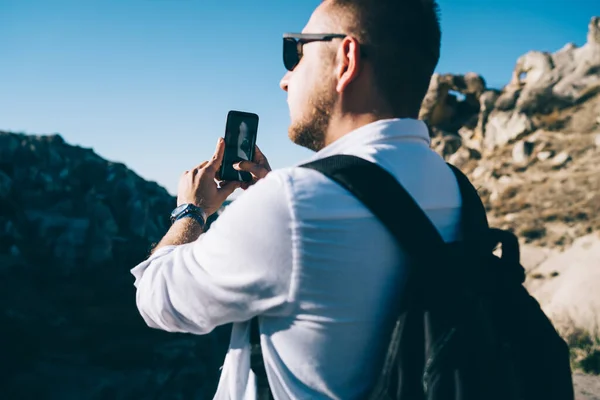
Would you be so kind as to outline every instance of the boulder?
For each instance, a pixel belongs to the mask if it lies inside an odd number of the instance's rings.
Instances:
[[[491,113],[486,126],[483,140],[484,146],[488,149],[493,149],[497,147],[503,146],[530,133],[534,130],[533,122],[529,119],[527,115],[521,113],[505,112],[496,112]]]
[[[480,106],[480,111],[478,117],[478,121],[476,129],[476,134],[479,138],[483,138],[486,125],[490,114],[493,110],[496,103],[500,95],[500,92],[496,90],[488,90],[483,92],[479,98]]]
[[[566,152],[562,152],[558,154],[551,160],[551,166],[554,168],[562,168],[567,163],[571,160],[571,156]]]
[[[523,140],[518,142],[513,146],[512,157],[515,164],[520,165],[526,165],[530,161],[534,148],[535,144],[530,141]]]
[[[432,77],[428,91],[421,108],[419,117],[431,126],[448,133],[457,133],[461,127],[468,126],[473,129],[477,126],[478,116],[480,109],[480,97],[486,90],[485,80],[481,76],[471,72],[464,75],[444,74],[436,74]]]
[[[537,154],[537,159],[541,161],[545,161],[552,157],[553,156],[553,152],[551,151],[542,151]]]

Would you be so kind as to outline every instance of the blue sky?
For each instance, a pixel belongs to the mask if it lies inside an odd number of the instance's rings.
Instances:
[[[286,138],[289,118],[285,94],[277,85],[285,71],[281,59],[281,36],[284,31],[300,31],[319,0],[84,0],[0,0],[0,129],[35,134],[59,133],[70,143],[92,148],[106,159],[125,163],[144,178],[158,182],[175,195],[179,174],[212,155],[217,137],[224,134],[226,113],[231,109],[257,112],[260,118],[258,142],[274,168],[292,165],[309,156],[310,152],[294,145]],[[472,0],[440,0],[443,38],[439,72],[463,73],[473,71],[482,74],[491,86],[499,87],[508,82],[516,59],[529,50],[556,51],[568,42],[584,45],[590,17],[600,14],[599,0]]]

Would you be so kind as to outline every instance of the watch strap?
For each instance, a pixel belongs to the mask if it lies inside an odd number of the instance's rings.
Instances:
[[[184,212],[177,217],[173,220],[173,223],[178,220],[185,218],[191,218],[195,220],[203,227],[205,226],[205,221],[202,215],[194,211],[186,210],[186,212]]]
[[[192,204],[187,204],[183,210],[178,214],[171,217],[171,222],[173,223],[178,220],[185,217],[191,217],[198,221],[204,228],[207,218],[206,213],[199,207]]]

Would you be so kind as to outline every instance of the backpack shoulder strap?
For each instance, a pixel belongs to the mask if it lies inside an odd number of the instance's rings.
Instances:
[[[359,157],[348,155],[335,155],[305,164],[300,166],[320,172],[337,183],[352,194],[368,208],[392,234],[411,257],[422,258],[432,254],[431,248],[443,247],[444,242],[437,229],[413,198],[397,180],[394,176],[377,164],[365,160]]]
[[[460,191],[462,200],[461,213],[461,220],[463,223],[463,227],[465,234],[474,236],[475,237],[483,231],[487,230],[489,227],[486,210],[477,192],[476,188],[472,185],[467,176],[456,167],[449,163],[447,164],[454,174],[456,178]]]

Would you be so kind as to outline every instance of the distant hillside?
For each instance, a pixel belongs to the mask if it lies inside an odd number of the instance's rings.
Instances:
[[[147,256],[152,244],[160,240],[169,227],[169,215],[177,200],[156,183],[145,181],[122,164],[106,161],[91,150],[69,145],[59,136],[33,136],[0,132],[0,327],[0,341],[4,346],[0,368],[0,399],[97,399],[212,398],[229,338],[228,328],[223,328],[208,336],[177,335],[150,329],[145,325],[135,306],[135,291],[129,270]]]

